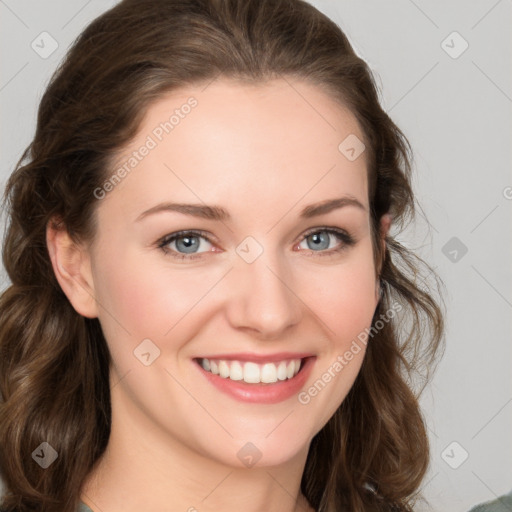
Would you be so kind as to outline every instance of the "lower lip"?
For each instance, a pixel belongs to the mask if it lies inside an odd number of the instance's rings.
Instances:
[[[302,367],[298,373],[292,378],[274,383],[256,384],[250,384],[243,381],[235,381],[228,378],[224,378],[203,369],[201,365],[196,361],[195,364],[212,385],[216,387],[222,392],[234,398],[239,401],[256,403],[273,404],[284,401],[296,394],[301,390],[310,374],[315,361],[315,357],[307,357],[303,362]]]

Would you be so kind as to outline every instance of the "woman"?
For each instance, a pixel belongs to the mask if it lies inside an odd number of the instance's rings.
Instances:
[[[13,284],[1,295],[1,467],[6,489],[2,510],[131,512],[136,510],[359,511],[411,510],[429,462],[428,438],[411,379],[417,372],[425,385],[442,346],[443,314],[428,287],[440,282],[428,266],[390,235],[391,224],[398,230],[414,212],[409,146],[405,137],[381,108],[372,75],[336,25],[306,2],[295,0],[124,0],[90,24],[76,41],[42,97],[35,136],[8,182],[5,194],[9,217],[2,261]]]

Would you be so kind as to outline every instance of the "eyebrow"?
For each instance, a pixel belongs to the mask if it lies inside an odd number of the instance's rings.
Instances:
[[[163,202],[143,212],[137,217],[136,222],[138,222],[150,215],[162,212],[175,212],[215,221],[226,221],[232,219],[227,210],[219,206],[212,205],[190,204]],[[352,196],[345,196],[338,198],[332,199],[309,205],[303,208],[300,213],[300,217],[306,219],[328,213],[336,209],[348,206],[353,206],[366,211],[366,208],[359,200]]]

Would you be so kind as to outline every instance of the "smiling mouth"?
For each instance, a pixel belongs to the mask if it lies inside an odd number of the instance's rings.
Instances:
[[[271,384],[286,381],[294,378],[300,371],[304,365],[306,358],[298,359],[289,359],[280,361],[263,363],[262,364],[248,361],[226,360],[218,359],[199,358],[195,360],[205,371],[229,380],[243,382],[250,384]]]

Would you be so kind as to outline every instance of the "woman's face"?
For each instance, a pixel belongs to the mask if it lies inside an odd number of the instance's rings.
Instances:
[[[205,86],[173,92],[152,105],[137,136],[123,154],[102,190],[96,190],[98,233],[89,257],[97,313],[114,361],[111,378],[114,421],[130,436],[155,434],[166,443],[233,466],[275,465],[305,453],[313,436],[324,426],[348,393],[360,369],[366,347],[357,338],[369,326],[378,300],[371,238],[364,138],[354,117],[317,88],[300,81],[279,80],[256,86],[241,85],[222,79]],[[316,211],[317,205],[340,199],[336,207]],[[169,241],[169,234],[191,230],[198,232]],[[168,204],[195,205],[191,207],[159,207]]]

